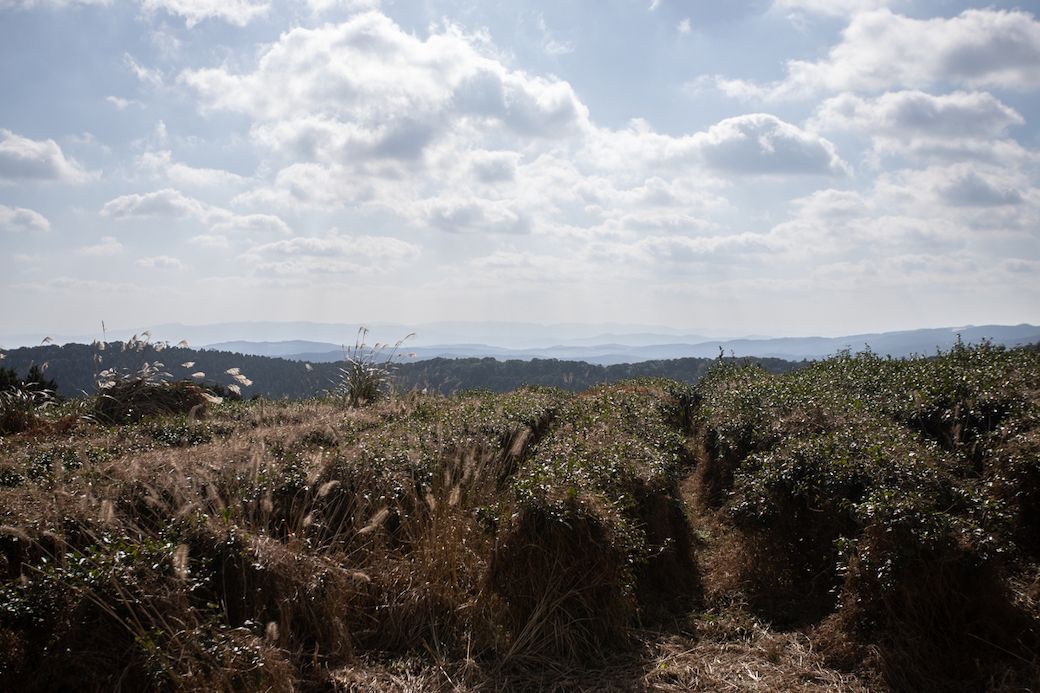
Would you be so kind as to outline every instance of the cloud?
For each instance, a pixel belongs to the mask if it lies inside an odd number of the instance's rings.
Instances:
[[[919,218],[919,214],[929,214],[922,199],[896,195],[893,187],[876,187],[865,192],[833,189],[819,190],[791,201],[790,206],[794,211],[792,217],[774,226],[769,232],[775,249],[783,251],[787,264],[804,267],[808,258],[814,263],[830,263],[877,255],[881,248],[885,254],[931,249],[939,252],[942,243],[946,243],[950,237],[961,237],[966,231],[960,226],[953,228],[936,218]]]
[[[1018,205],[1024,202],[1023,196],[1019,190],[984,177],[974,170],[962,171],[947,181],[938,188],[938,193],[943,200],[952,205],[959,206],[987,207],[1011,205]]]
[[[325,237],[299,237],[258,246],[249,251],[258,255],[285,256],[336,257],[353,257],[371,260],[411,260],[420,254],[418,246],[393,237],[362,235],[330,235]]]
[[[173,160],[171,151],[147,151],[138,158],[138,167],[143,171],[153,176],[164,178],[177,185],[209,189],[228,186],[239,186],[246,182],[247,178],[225,170],[219,169],[193,167]]]
[[[530,218],[518,208],[515,202],[507,200],[493,200],[477,197],[464,197],[447,195],[419,202],[415,207],[420,223],[428,224],[445,231],[452,232],[507,233],[528,233],[531,228]]]
[[[1037,152],[1026,149],[1012,139],[956,138],[944,138],[922,137],[904,141],[891,138],[879,137],[874,139],[874,153],[894,157],[907,157],[928,162],[954,163],[962,161],[977,160],[985,163],[1016,167],[1036,163],[1040,158]]]
[[[279,217],[268,214],[246,214],[244,215],[234,215],[224,221],[214,224],[211,229],[211,233],[220,236],[228,234],[238,234],[249,235],[266,234],[291,235],[293,230]]]
[[[803,266],[807,258],[860,260],[900,255],[943,254],[963,251],[970,246],[973,257],[986,257],[996,237],[1007,243],[1020,243],[1032,238],[1040,221],[1040,196],[1036,191],[1035,175],[1029,171],[976,162],[938,164],[919,169],[905,169],[880,173],[871,187],[863,191],[827,189],[793,200],[790,205],[794,212],[791,218],[774,226],[770,233],[779,248],[787,248],[792,266]]]
[[[765,234],[745,233],[739,233],[703,237],[669,236],[653,236],[642,239],[630,248],[637,258],[651,265],[656,265],[661,262],[682,263],[714,261],[721,259],[727,259],[732,263],[756,254],[776,252],[777,246],[775,240]]]
[[[837,222],[863,216],[869,213],[871,209],[870,202],[859,193],[854,191],[831,189],[825,189],[816,191],[805,197],[795,199],[790,203],[798,212],[798,216],[802,218],[833,222]]]
[[[532,284],[577,284],[588,280],[587,272],[570,258],[564,258],[552,255],[513,250],[497,250],[490,254],[472,258],[468,263],[467,272],[477,283],[496,288],[501,287],[504,280],[511,282],[526,282]]]
[[[413,161],[421,157],[427,147],[437,135],[437,123],[424,122],[411,118],[402,117],[393,122],[370,125],[339,121],[322,115],[307,116],[255,125],[251,135],[258,144],[279,150],[294,158],[306,161],[362,161],[366,159],[381,159]]]
[[[150,42],[160,56],[165,59],[172,60],[176,58],[179,54],[183,45],[181,40],[164,24],[161,28],[153,30],[149,33],[149,38]]]
[[[107,202],[100,211],[101,216],[121,220],[134,220],[159,218],[195,220],[210,227],[208,237],[220,237],[230,234],[255,236],[270,235],[289,235],[293,232],[281,218],[270,214],[237,214],[226,209],[208,204],[188,196],[172,187],[148,193],[124,195]]]
[[[43,215],[31,209],[7,206],[0,204],[0,231],[15,233],[25,232],[32,233],[47,232],[50,228],[50,223]]]
[[[378,8],[381,4],[381,0],[307,0],[307,4],[313,15],[324,14],[333,11],[338,11],[355,12],[365,10]]]
[[[882,155],[928,161],[959,161],[977,159],[1016,165],[1037,158],[1008,135],[1010,128],[1023,125],[1025,121],[1022,115],[989,93],[959,91],[944,95],[934,95],[915,90],[886,93],[876,98],[867,98],[847,93],[828,99],[822,103],[809,123],[810,129],[833,132],[844,131],[869,135],[871,142],[870,158],[876,160]]]
[[[775,11],[804,13],[836,17],[848,17],[866,11],[889,7],[900,2],[900,0],[774,0],[771,7]]]
[[[337,212],[359,216],[381,228],[388,218],[420,232],[530,234],[542,237],[618,237],[714,228],[706,209],[719,210],[726,204],[716,191],[740,177],[847,176],[851,169],[827,138],[765,113],[729,118],[703,131],[679,136],[655,132],[643,121],[620,130],[596,125],[570,85],[556,77],[532,74],[505,64],[485,34],[468,34],[452,24],[435,25],[425,34],[411,34],[378,12],[364,12],[336,24],[291,29],[258,51],[255,62],[233,68],[229,64],[182,71],[177,82],[196,96],[200,110],[239,113],[250,119],[249,138],[265,155],[257,186],[232,198],[233,207],[258,212],[281,210],[294,214]],[[210,235],[228,235],[216,227]]]
[[[1027,174],[1007,167],[962,163],[948,165],[936,165],[924,169],[895,172],[883,175],[880,183],[892,198],[902,190],[904,198],[934,205],[933,214],[940,215],[942,210],[950,207],[959,208],[956,213],[964,216],[970,211],[964,208],[983,208],[978,211],[982,217],[994,220],[994,208],[1025,206],[1035,187]]]
[[[470,153],[470,166],[474,176],[479,182],[489,184],[515,180],[520,157],[518,153],[510,151],[499,151],[477,150]]]
[[[75,183],[83,182],[92,178],[94,174],[86,171],[75,161],[66,158],[58,144],[52,139],[37,141],[16,134],[6,129],[0,129],[0,181],[20,181],[33,180]]]
[[[835,146],[828,139],[765,113],[752,113],[722,120],[704,131],[677,137],[654,132],[643,121],[634,121],[628,129],[618,131],[599,129],[590,138],[586,155],[593,164],[608,171],[631,171],[636,167],[664,174],[677,175],[696,167],[727,176],[848,175],[851,167],[838,156]]]
[[[99,243],[91,245],[83,246],[75,252],[80,255],[99,257],[116,255],[122,252],[124,248],[122,244],[115,238],[111,236],[105,236],[101,238]]]
[[[692,147],[709,167],[724,173],[739,174],[787,174],[848,175],[851,169],[838,155],[833,144],[820,136],[810,133],[769,114],[749,114],[724,120],[692,138]]]
[[[233,206],[268,208],[275,207],[293,210],[300,208],[317,208],[326,209],[347,206],[372,199],[374,192],[374,183],[369,176],[357,173],[346,166],[339,164],[296,163],[279,170],[272,182],[236,196],[231,201]]]
[[[1026,276],[1035,281],[1037,277],[1040,277],[1040,261],[1021,259],[1011,259],[1003,262],[1002,267],[1005,271]]]
[[[974,88],[998,88],[1028,91],[1040,88],[1040,23],[1028,12],[987,9],[971,9],[951,18],[916,19],[881,9],[856,14],[842,34],[841,41],[830,50],[826,58],[818,61],[788,60],[786,78],[778,83],[759,85],[739,80],[719,80],[719,87],[729,95],[762,98],[800,98],[822,91],[842,92],[846,91],[877,92],[899,88],[921,89],[936,85],[950,85]]]
[[[138,267],[149,269],[162,269],[179,270],[184,268],[184,264],[179,259],[165,255],[146,257],[139,259],[136,263]]]
[[[536,15],[536,25],[542,37],[542,49],[548,55],[554,57],[571,53],[575,50],[573,42],[567,41],[561,41],[557,39],[549,28],[545,20],[543,12]]]
[[[560,138],[586,127],[588,112],[567,82],[511,69],[484,53],[483,38],[467,35],[451,24],[433,31],[425,40],[407,32],[379,12],[366,12],[341,23],[288,31],[260,53],[254,70],[238,74],[224,67],[183,71],[178,80],[197,94],[202,109],[240,112],[255,118],[254,135],[258,141],[274,146],[296,161],[341,161],[363,158],[417,159],[436,141],[461,128],[491,134],[502,131],[528,137]]]
[[[226,249],[230,247],[230,243],[228,238],[224,236],[205,234],[200,234],[189,239],[189,243],[203,248],[212,249]]]
[[[420,254],[420,248],[416,245],[393,237],[365,235],[342,235],[332,233],[324,237],[299,237],[256,246],[244,253],[242,258],[260,273],[281,276],[319,274],[379,274],[414,261]]]
[[[162,75],[158,70],[144,67],[132,56],[128,53],[124,53],[124,62],[138,80],[154,87],[162,86],[163,81]]]
[[[680,214],[695,213],[700,214],[726,209],[727,201],[715,192],[707,189],[702,177],[693,177],[688,174],[665,178],[658,175],[652,175],[636,183],[627,185],[616,184],[608,180],[586,180],[577,189],[584,201],[593,206],[586,209],[609,216],[653,213]],[[706,185],[712,187],[710,180]]]
[[[203,220],[209,216],[209,206],[172,188],[168,188],[149,193],[124,195],[107,202],[101,209],[102,216],[118,219],[145,218],[193,218]]]
[[[868,132],[899,138],[904,141],[921,136],[946,138],[951,137],[989,138],[1004,135],[1010,127],[1024,124],[1025,120],[1018,112],[987,92],[955,92],[944,95],[934,95],[915,90],[886,93],[876,98],[866,98],[847,93],[828,99],[821,104],[812,121],[813,127],[823,130],[848,130]]]
[[[38,7],[44,7],[61,9],[67,7],[96,5],[105,6],[111,4],[112,0],[0,0],[0,9],[32,9]]]
[[[813,268],[797,288],[836,291],[877,291],[879,286],[892,289],[943,287],[955,289],[967,283],[977,287],[986,280],[975,258],[961,252],[938,255],[916,253],[894,254],[862,260],[844,260],[820,264]]]
[[[81,296],[102,294],[123,295],[139,295],[153,291],[153,287],[143,286],[125,282],[114,281],[110,279],[104,280],[95,280],[64,276],[50,278],[44,282],[34,282],[18,284],[11,286],[15,289],[39,292],[55,291],[64,293],[68,296]]]
[[[143,105],[140,101],[118,97],[110,95],[110,96],[105,97],[105,101],[115,107],[117,110],[122,111],[132,106],[137,107],[142,107]]]
[[[218,19],[237,26],[244,26],[256,19],[267,14],[270,9],[270,3],[254,0],[140,0],[141,8],[150,14],[160,10],[185,18],[186,27],[190,28],[207,19]]]

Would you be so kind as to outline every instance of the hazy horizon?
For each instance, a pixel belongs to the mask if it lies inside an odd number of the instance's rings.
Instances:
[[[675,344],[698,345],[747,341],[776,342],[785,340],[804,341],[817,339],[830,340],[871,335],[894,337],[904,334],[920,338],[926,334],[971,332],[976,340],[986,335],[1001,344],[1009,334],[1037,333],[1030,341],[1040,341],[1040,326],[1023,323],[1012,325],[921,326],[907,330],[883,330],[853,333],[729,333],[716,330],[619,323],[565,323],[549,324],[493,321],[481,322],[441,322],[403,324],[386,322],[354,323],[248,321],[192,325],[176,323],[100,327],[88,332],[64,332],[58,331],[17,333],[0,331],[0,351],[43,344],[88,343],[98,340],[120,342],[143,335],[146,340],[174,344],[183,341],[196,348],[233,343],[264,344],[317,343],[336,346],[353,344],[363,328],[365,343],[390,345],[400,339],[404,342],[403,352],[418,347],[470,345],[515,350],[561,347],[589,347],[615,344],[633,347]],[[866,345],[848,343],[849,347],[859,348]],[[991,334],[984,327],[997,327]],[[496,356],[492,350],[483,355]]]
[[[726,3],[639,0],[503,3],[371,0],[0,0],[0,287],[5,308],[0,334],[99,334],[102,319],[116,330],[173,323],[196,325],[250,321],[415,325],[454,321],[637,326],[722,336],[830,336],[969,325],[1040,323],[1040,19],[1015,3],[950,0],[743,0]]]

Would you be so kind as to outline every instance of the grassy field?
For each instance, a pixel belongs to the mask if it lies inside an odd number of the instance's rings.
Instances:
[[[33,398],[5,401],[0,456],[0,690],[281,690],[1035,690],[1040,682],[1040,352],[981,346],[908,361],[844,354],[790,374],[771,375],[757,367],[721,362],[695,387],[665,380],[633,380],[574,394],[544,387],[443,397],[413,393],[358,407],[336,399],[210,403],[191,386],[140,389],[42,410]]]

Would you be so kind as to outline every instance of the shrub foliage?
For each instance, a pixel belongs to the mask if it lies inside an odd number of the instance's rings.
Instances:
[[[661,379],[631,380],[574,393],[532,386],[502,394],[477,389],[449,397],[412,393],[347,406],[338,396],[304,401],[208,401],[205,418],[193,403],[118,393],[122,409],[105,415],[103,390],[92,419],[77,418],[60,430],[32,431],[0,438],[0,690],[290,690],[334,688],[379,656],[461,662],[495,672],[610,664],[616,652],[637,652],[647,628],[691,613],[715,619],[704,584],[721,570],[705,560],[702,520],[732,545],[737,578],[731,598],[778,628],[797,628],[841,666],[872,672],[899,690],[1030,688],[1037,680],[1040,462],[1040,352],[981,346],[905,361],[848,353],[781,376],[728,360],[716,364],[697,387]],[[114,377],[112,388],[156,386],[173,398],[173,382]],[[185,382],[186,399],[202,388]]]
[[[706,496],[739,528],[749,548],[742,568],[754,597],[773,618],[795,622],[827,617],[832,639],[846,638],[845,644],[873,646],[890,681],[914,689],[963,689],[963,685],[982,685],[1008,664],[1035,663],[1036,607],[1013,589],[1016,575],[1030,575],[1037,562],[1035,514],[1027,510],[1037,497],[1037,424],[1040,411],[1040,362],[1036,352],[983,345],[969,348],[961,345],[936,356],[900,360],[845,353],[790,375],[771,376],[754,367],[718,365],[701,384],[698,419],[710,446],[702,472]]]

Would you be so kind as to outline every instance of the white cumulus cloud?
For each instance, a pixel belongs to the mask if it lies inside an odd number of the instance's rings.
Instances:
[[[825,58],[817,61],[788,60],[786,78],[778,83],[762,85],[740,80],[719,80],[718,87],[733,96],[767,98],[805,97],[821,91],[841,92],[845,91],[876,92],[900,88],[921,89],[937,85],[977,88],[1000,88],[1026,91],[1040,88],[1040,23],[1032,14],[1019,10],[971,9],[951,18],[917,19],[881,9],[856,14]]]
[[[145,220],[157,218],[193,220],[209,227],[209,233],[201,235],[207,238],[222,238],[229,234],[237,234],[247,236],[288,235],[292,233],[290,227],[278,216],[262,213],[239,214],[223,208],[208,204],[172,188],[166,188],[154,192],[124,195],[107,202],[100,211],[101,216],[124,221]]]
[[[826,130],[855,130],[885,134],[903,139],[924,135],[942,137],[991,137],[1005,134],[1009,127],[1023,124],[1025,120],[1019,113],[989,93],[960,91],[944,95],[934,95],[915,90],[886,93],[876,98],[866,98],[852,94],[844,94],[828,99],[821,104],[814,119],[815,127]]]
[[[694,143],[700,155],[710,167],[726,173],[747,174],[825,174],[844,175],[850,172],[848,165],[839,157],[833,144],[826,139],[785,122],[770,114],[749,114],[724,120],[704,132],[694,136]]]
[[[987,92],[955,92],[943,95],[934,95],[915,90],[886,93],[874,99],[846,93],[824,101],[810,121],[810,127],[822,131],[847,131],[867,135],[872,141],[872,156],[906,157],[928,161],[951,161],[974,160],[1002,161],[1010,167],[1036,158],[1010,137],[1009,130],[1026,122],[1021,114]]]
[[[705,130],[684,136],[672,136],[655,132],[645,123],[636,120],[628,129],[618,131],[598,129],[590,139],[586,156],[595,164],[608,171],[631,171],[637,166],[659,173],[669,171],[674,175],[695,167],[727,176],[788,175],[847,175],[850,171],[848,164],[841,159],[834,144],[820,135],[806,130],[767,113],[751,113],[722,120]]]
[[[172,188],[168,188],[157,191],[141,194],[130,194],[118,197],[106,203],[101,210],[102,216],[118,219],[141,218],[188,218],[205,219],[209,214],[209,206]]]
[[[59,145],[52,139],[39,141],[24,137],[5,129],[0,129],[0,181],[24,181],[29,180],[56,181],[76,183],[90,179],[93,175],[85,170],[76,162],[65,157]]]
[[[43,215],[31,209],[16,207],[12,207],[0,204],[0,231],[16,233],[23,232],[47,232],[50,228],[50,223]]]
[[[432,142],[461,126],[500,130],[533,137],[562,137],[586,125],[587,110],[566,81],[532,75],[507,67],[482,51],[478,40],[449,25],[423,39],[407,32],[379,12],[366,12],[341,23],[289,30],[260,54],[254,70],[238,74],[224,67],[186,70],[178,80],[198,94],[202,108],[242,112],[256,119],[254,134],[264,144],[277,146],[296,159],[340,159],[351,156],[410,159],[419,156]]]
[[[210,188],[222,186],[235,186],[243,184],[247,178],[225,170],[201,167],[196,167],[174,160],[170,150],[144,152],[138,159],[138,167],[144,172],[155,177],[164,178],[177,185],[188,187]]]

